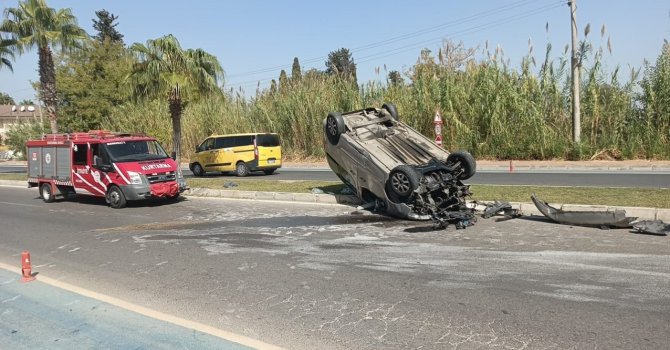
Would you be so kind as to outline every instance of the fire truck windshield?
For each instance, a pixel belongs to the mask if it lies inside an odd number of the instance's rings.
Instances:
[[[141,161],[148,160],[163,159],[168,158],[167,154],[157,141],[153,140],[144,140],[140,141],[122,141],[105,143],[105,146],[113,162],[118,162]]]

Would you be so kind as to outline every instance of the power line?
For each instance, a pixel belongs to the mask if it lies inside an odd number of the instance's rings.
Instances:
[[[378,57],[385,57],[419,48],[426,44],[435,42],[438,40],[443,40],[446,38],[458,35],[463,35],[470,34],[509,23],[557,8],[564,6],[564,3],[550,6],[539,8],[521,15],[517,15],[503,20],[469,28],[443,36],[408,45],[393,49],[380,53],[361,57],[356,63],[363,63],[368,62]]]
[[[387,50],[382,52],[361,57],[356,63],[363,63],[371,61],[375,59],[391,56],[422,47],[427,44],[442,40],[457,35],[463,35],[470,34],[512,22],[521,19],[536,15],[565,5],[564,1],[556,2],[555,0],[552,4],[546,5],[529,11],[485,24],[475,26],[451,33],[435,38]],[[260,84],[262,82],[268,82],[276,77],[272,77],[250,80],[236,83],[229,84],[237,88]],[[278,68],[283,68],[283,65]]]
[[[352,48],[351,52],[358,52],[382,46],[440,30],[457,25],[466,23],[488,17],[522,7],[530,3],[538,3],[534,0],[521,0],[507,5],[484,11],[459,19],[434,26],[409,33],[393,37],[380,41]],[[254,75],[291,67],[290,63],[276,66],[233,74],[229,75],[228,78]],[[322,56],[304,60],[301,63],[311,63],[325,60],[328,56]],[[558,1],[554,0],[552,2],[556,3]]]

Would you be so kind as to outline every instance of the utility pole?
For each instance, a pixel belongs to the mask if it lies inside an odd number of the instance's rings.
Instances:
[[[580,65],[578,55],[578,46],[576,16],[576,0],[569,0],[568,4],[570,8],[571,19],[572,37],[571,67],[572,69],[572,106],[573,128],[573,142],[578,143],[580,142],[580,138],[581,128],[580,123],[581,119],[580,114]]]

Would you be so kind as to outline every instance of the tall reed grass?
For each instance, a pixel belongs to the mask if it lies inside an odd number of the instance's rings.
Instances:
[[[622,82],[619,67],[608,73],[603,67],[603,50],[584,52],[581,83],[582,139],[581,144],[572,144],[572,122],[570,108],[570,83],[566,56],[552,58],[551,45],[547,45],[544,58],[539,65],[530,51],[518,68],[512,68],[499,48],[492,54],[485,50],[481,52],[448,43],[435,57],[425,50],[416,64],[406,72],[407,82],[394,85],[375,81],[359,86],[333,76],[316,73],[303,75],[301,79],[282,79],[278,88],[257,91],[254,97],[246,97],[242,91],[228,91],[220,96],[187,104],[182,121],[184,157],[190,156],[196,145],[208,135],[247,132],[275,132],[281,135],[285,153],[292,157],[323,157],[323,118],[331,111],[348,111],[391,102],[396,104],[403,120],[429,137],[433,137],[433,116],[439,110],[445,123],[443,129],[445,147],[449,149],[468,149],[478,158],[521,159],[659,158],[670,159],[670,50],[665,44],[656,65],[648,65],[640,81],[636,70]],[[148,103],[123,105],[116,108],[102,126],[116,130],[139,131],[154,135],[169,149],[171,141],[171,127],[167,105],[163,100]]]

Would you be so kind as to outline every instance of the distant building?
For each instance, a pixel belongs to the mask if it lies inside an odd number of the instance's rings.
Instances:
[[[33,106],[9,105],[0,105],[0,136],[2,136],[2,140],[4,140],[7,132],[13,124],[27,122],[40,121],[41,119],[39,107]]]

